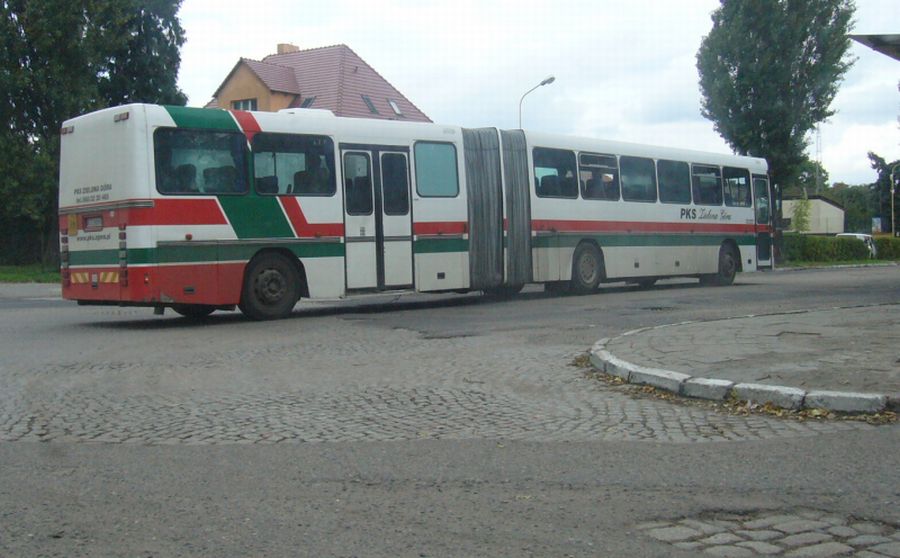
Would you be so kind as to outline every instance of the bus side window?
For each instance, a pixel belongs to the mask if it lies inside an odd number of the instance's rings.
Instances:
[[[661,202],[666,203],[691,204],[691,174],[689,165],[685,162],[665,160],[658,160],[657,165],[659,188],[659,197]]]
[[[743,207],[752,207],[752,198],[750,184],[750,175],[749,170],[731,167],[723,167],[724,189],[724,200],[726,206]]]
[[[534,170],[536,194],[540,197],[546,197],[569,198],[574,199],[578,197],[578,182],[576,178],[577,166],[574,152],[566,150],[536,147],[533,151]]]
[[[656,172],[653,160],[648,158],[625,156],[621,156],[620,161],[622,192],[622,198],[627,201],[656,202],[657,198]]]
[[[579,155],[579,172],[581,177],[582,195],[583,199],[590,199],[612,201],[618,201],[620,194],[619,169],[617,160],[614,155],[599,155],[583,153]]]
[[[247,189],[247,175],[246,138],[239,132],[227,132],[216,130],[200,130],[173,128],[158,128],[154,133],[154,153],[157,191],[164,194],[210,194],[245,193]]]
[[[695,204],[702,205],[710,205],[721,206],[723,199],[721,176],[721,171],[719,167],[715,166],[694,164],[692,167],[692,184],[693,200]]]
[[[336,192],[334,165],[333,144],[332,140],[326,136],[272,133],[263,132],[255,135],[252,144],[254,155],[254,170],[256,189],[258,193],[266,195],[284,195],[333,196]]]

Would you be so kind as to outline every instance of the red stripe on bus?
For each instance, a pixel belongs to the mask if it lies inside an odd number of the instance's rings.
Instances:
[[[413,224],[413,228],[414,234],[419,235],[452,234],[465,234],[467,231],[467,222],[417,222]]]
[[[127,225],[131,226],[152,225],[224,225],[228,223],[216,199],[182,199],[168,198],[154,200],[154,206],[146,208],[132,208],[128,209]]]
[[[251,142],[256,133],[260,133],[261,129],[254,116],[250,112],[235,110],[230,111],[235,118],[238,124],[246,136],[248,141]]]
[[[577,232],[646,232],[650,233],[669,232],[738,233],[756,233],[756,225],[744,224],[700,223],[694,222],[676,223],[654,222],[604,221],[542,220],[532,220],[532,229],[536,231]]]
[[[344,225],[341,223],[329,223],[313,224],[308,222],[296,197],[283,196],[278,198],[297,236],[301,237],[344,236]]]

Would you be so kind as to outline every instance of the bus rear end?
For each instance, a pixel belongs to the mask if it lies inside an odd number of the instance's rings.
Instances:
[[[84,304],[152,304],[152,296],[143,279],[136,274],[135,263],[140,267],[142,254],[148,255],[153,244],[152,229],[138,226],[141,212],[154,205],[150,193],[150,158],[148,146],[148,127],[144,105],[129,105],[102,110],[66,121],[61,128],[61,149],[59,203],[59,225],[63,297]]]

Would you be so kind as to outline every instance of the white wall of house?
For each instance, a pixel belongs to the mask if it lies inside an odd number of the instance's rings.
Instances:
[[[835,234],[844,232],[844,210],[822,200],[816,199],[810,199],[810,228],[807,232],[811,234]],[[782,213],[785,218],[792,218],[795,204],[802,200],[783,200],[783,206]]]

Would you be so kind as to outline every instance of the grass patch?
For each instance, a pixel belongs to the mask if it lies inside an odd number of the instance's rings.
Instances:
[[[43,268],[40,264],[16,265],[0,266],[0,283],[60,283],[60,275],[58,270]]]
[[[786,261],[776,266],[777,267],[801,268],[808,267],[825,267],[855,265],[880,265],[900,263],[900,260],[866,259],[860,259],[858,260],[820,261]]]

